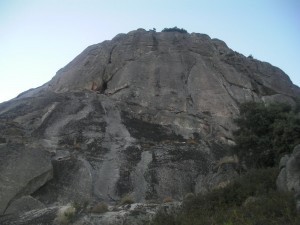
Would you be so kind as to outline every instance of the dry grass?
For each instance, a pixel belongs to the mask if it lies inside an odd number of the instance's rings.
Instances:
[[[128,194],[123,197],[122,198],[120,201],[120,205],[125,205],[134,203],[134,201],[132,197],[133,196],[131,196]]]
[[[108,211],[108,205],[104,202],[100,202],[94,206],[91,210],[92,213],[104,213]]]
[[[69,204],[69,205],[61,207],[58,211],[57,215],[56,220],[60,225],[65,225],[70,223],[75,214],[76,210],[74,207]]]
[[[173,201],[172,197],[168,196],[169,197],[165,197],[163,200],[163,203],[166,203],[173,202]]]

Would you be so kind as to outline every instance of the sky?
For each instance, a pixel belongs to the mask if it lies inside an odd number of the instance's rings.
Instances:
[[[222,39],[230,48],[247,56],[251,54],[256,59],[268,62],[280,68],[290,77],[294,84],[300,86],[300,0],[104,0],[0,0],[0,103],[13,98],[23,91],[40,86],[50,80],[59,69],[63,67],[90,45],[111,39],[119,33],[124,33],[141,28],[148,30],[154,28],[158,31],[167,28],[176,26],[185,29],[190,33],[194,32],[207,34],[212,38]]]

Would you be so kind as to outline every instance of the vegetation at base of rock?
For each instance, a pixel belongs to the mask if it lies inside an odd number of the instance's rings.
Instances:
[[[84,201],[73,201],[71,204],[71,206],[75,208],[76,212],[82,211],[86,210],[87,206],[88,206],[89,202],[88,200]]]
[[[174,216],[160,211],[151,224],[154,225],[226,225],[242,224],[247,225],[261,224],[268,225],[282,225],[280,224],[293,225],[300,224],[300,215],[297,214],[295,203],[292,194],[279,193],[276,189],[275,181],[279,170],[272,168],[267,169],[259,169],[253,170],[241,176],[224,188],[211,191],[210,193],[204,195],[200,194],[193,198],[190,198],[184,201],[182,212]]]
[[[241,161],[245,163],[248,168],[271,167],[276,165],[283,154],[289,153],[292,151],[293,147],[300,143],[300,124],[299,107],[291,107],[290,105],[278,103],[266,105],[262,103],[248,102],[241,105],[240,110],[240,117],[235,120],[235,121],[239,128],[234,132],[234,136],[236,144],[233,149],[234,153],[237,154]]]
[[[61,225],[65,225],[71,223],[73,218],[74,218],[76,211],[76,210],[72,205],[69,205],[65,206],[60,209],[59,210],[57,214],[56,221]]]
[[[125,197],[124,195],[120,201],[120,205],[125,205],[134,203],[134,202],[133,198],[129,195],[125,195]]]
[[[160,32],[175,32],[184,33],[188,33],[187,30],[183,29],[184,28],[179,28],[176,26],[172,28],[165,28]]]
[[[276,168],[280,158],[284,154],[291,153],[294,147],[300,143],[300,124],[299,107],[298,102],[295,107],[289,105],[280,103],[266,105],[262,103],[250,102],[242,104],[240,108],[240,117],[234,121],[238,126],[238,130],[234,132],[234,136],[236,144],[233,148],[233,153],[238,155],[240,161],[246,165],[249,170],[222,188],[212,190],[206,194],[200,194],[194,197],[185,198],[182,211],[176,215],[160,211],[153,221],[153,225],[186,225],[190,224],[197,225],[231,225],[235,224],[252,225],[256,224],[273,225],[282,225],[280,224],[293,225],[300,224],[300,216],[297,212],[295,201],[292,193],[282,193],[276,190],[276,180],[279,172]],[[227,157],[222,160],[227,160],[231,157]]]
[[[172,197],[168,196],[169,197],[165,197],[163,200],[163,203],[168,203],[173,201]]]
[[[100,202],[94,206],[91,210],[92,213],[104,213],[108,211],[108,205],[104,202]]]

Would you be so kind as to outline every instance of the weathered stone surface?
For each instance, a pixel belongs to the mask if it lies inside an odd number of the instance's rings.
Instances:
[[[239,113],[238,104],[242,102],[251,100],[260,101],[287,99],[293,102],[293,96],[300,96],[300,91],[298,87],[292,84],[287,75],[279,69],[268,64],[242,55],[229,49],[223,41],[212,39],[207,35],[201,34],[185,34],[174,32],[150,32],[140,29],[129,33],[119,35],[110,41],[106,41],[89,47],[62,69],[58,71],[55,77],[40,89],[31,91],[27,95],[47,90],[63,93],[69,91],[92,90],[105,94],[112,99],[130,104],[138,105],[142,113],[147,115],[149,122],[173,126],[173,130],[185,137],[192,137],[193,132],[202,133],[207,136],[211,130],[215,131],[219,140],[226,141],[231,138],[231,133],[226,131],[233,130],[232,118]]]
[[[280,173],[277,180],[277,186],[279,190],[284,191],[291,191],[295,193],[300,194],[300,145],[298,145],[294,148],[293,152],[289,158],[287,159],[286,160],[287,156],[284,156],[281,161],[282,161],[282,165],[285,160],[285,166],[281,165],[281,169]]]
[[[57,213],[60,207],[54,206],[51,207],[47,207],[47,208],[31,210],[24,213],[16,214],[7,214],[3,216],[0,217],[0,221],[1,225],[36,225],[40,224],[45,225],[56,225],[54,222],[57,216]]]
[[[262,98],[263,102],[267,104],[274,103],[283,103],[288,104],[292,106],[295,106],[295,102],[292,97],[280,94],[276,94],[268,96],[263,96]]]
[[[19,214],[24,213],[28,211],[45,208],[45,205],[43,204],[39,201],[30,196],[24,196],[20,198],[11,203],[5,212],[7,214]]]
[[[50,161],[50,157],[42,149],[29,148],[23,145],[17,144],[8,144],[4,146],[0,146],[0,213],[3,214],[10,203],[18,198],[32,193],[38,189],[48,181],[52,178],[52,166]]]
[[[37,225],[35,224],[52,225],[70,224],[79,225],[99,225],[97,224],[106,225],[140,225],[149,224],[158,212],[161,212],[172,215],[176,214],[181,208],[182,202],[168,202],[170,203],[156,204],[151,203],[146,204],[138,203],[134,203],[130,205],[116,206],[109,206],[109,211],[102,213],[93,213],[85,211],[77,211],[72,205],[55,206],[47,207],[47,208],[31,210],[26,212],[21,212],[17,214],[7,215],[0,217],[0,221],[1,225]],[[72,211],[72,216],[68,216],[64,213],[67,213]]]

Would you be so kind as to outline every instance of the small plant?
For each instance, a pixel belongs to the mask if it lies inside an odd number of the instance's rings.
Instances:
[[[61,225],[65,225],[70,223],[75,215],[76,209],[70,204],[66,205],[68,206],[64,206],[59,209],[57,214],[56,221]]]
[[[71,205],[71,206],[75,208],[76,212],[77,211],[81,210],[82,206],[80,202],[76,201],[73,201]]]
[[[168,196],[169,197],[165,197],[163,200],[163,203],[166,203],[173,202],[173,201],[172,197]]]
[[[120,201],[120,205],[125,205],[134,203],[134,201],[132,197],[128,194],[124,196],[123,196],[121,200]]]
[[[187,140],[187,144],[194,144],[192,145],[198,144],[196,139],[191,138]]]
[[[108,205],[104,202],[100,202],[94,206],[91,210],[92,213],[104,213],[108,211]]]
[[[254,59],[253,55],[251,54],[247,57],[250,59]]]

